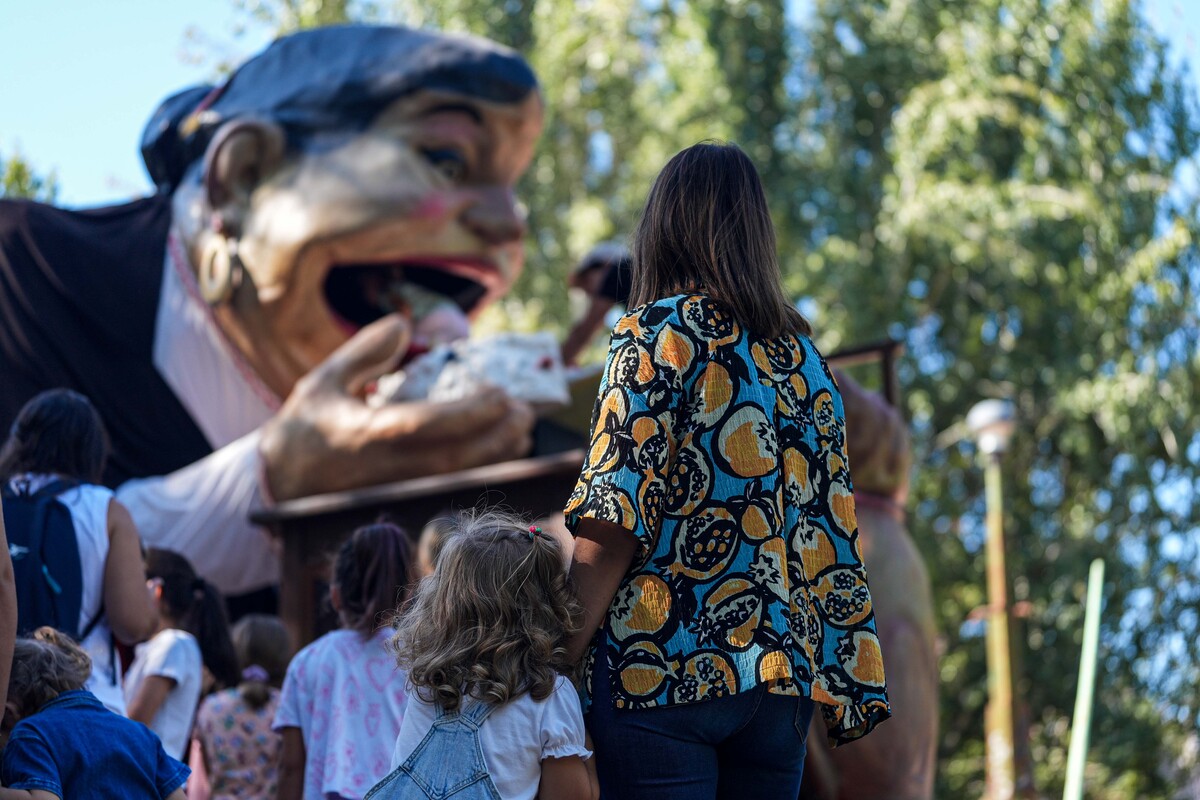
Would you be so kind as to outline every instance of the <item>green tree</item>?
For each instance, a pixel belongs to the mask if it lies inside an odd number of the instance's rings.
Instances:
[[[864,3],[820,2],[811,59],[824,80],[824,150],[814,154],[835,190],[817,207],[818,229],[802,280],[832,279],[816,294],[838,331],[854,339],[899,323],[911,352],[902,374],[920,456],[914,487],[914,532],[930,561],[947,649],[943,662],[943,745],[940,795],[980,794],[983,766],[984,648],[978,627],[963,623],[983,602],[981,477],[970,448],[953,437],[970,405],[986,396],[1011,396],[1023,422],[1005,465],[1015,599],[1029,602],[1023,696],[1033,716],[1033,746],[1040,790],[1060,790],[1079,649],[1082,593],[1088,560],[1103,555],[1111,571],[1091,769],[1092,797],[1168,797],[1167,782],[1157,769],[1200,710],[1196,617],[1196,511],[1191,501],[1200,467],[1195,436],[1198,337],[1193,209],[1172,180],[1197,148],[1198,123],[1192,90],[1172,69],[1134,2]]]
[[[28,198],[48,202],[54,202],[58,193],[58,181],[54,172],[44,175],[38,174],[19,152],[15,152],[6,158],[0,152],[0,198]]]

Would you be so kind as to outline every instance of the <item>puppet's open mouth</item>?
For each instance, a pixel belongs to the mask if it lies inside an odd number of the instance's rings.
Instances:
[[[415,262],[397,262],[385,264],[343,264],[330,269],[324,283],[324,292],[327,303],[337,318],[352,332],[391,313],[407,311],[419,317],[427,310],[418,307],[432,296],[439,297],[455,305],[465,313],[469,313],[489,291],[482,282],[448,271],[444,265]],[[466,269],[456,269],[481,275],[494,272],[494,267],[481,271],[480,265],[468,265]]]

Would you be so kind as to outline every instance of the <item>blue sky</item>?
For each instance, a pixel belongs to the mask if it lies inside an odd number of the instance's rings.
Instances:
[[[197,63],[186,56],[203,50],[187,43],[189,29],[248,54],[264,46],[271,37],[263,30],[250,30],[235,41],[231,32],[239,19],[230,0],[110,0],[0,0],[0,155],[20,151],[40,172],[55,170],[60,184],[60,201],[68,205],[91,205],[126,199],[150,190],[137,150],[141,129],[158,102],[173,91],[208,79],[213,73],[213,62]],[[1200,3],[1189,0],[1148,0],[1145,6],[1153,24],[1170,39],[1175,54],[1191,63],[1193,75],[1200,73]],[[795,16],[802,17],[810,0],[794,0]]]

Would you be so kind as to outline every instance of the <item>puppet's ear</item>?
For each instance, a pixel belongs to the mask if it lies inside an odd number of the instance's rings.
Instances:
[[[205,153],[204,184],[208,205],[216,212],[227,218],[240,219],[248,207],[251,194],[257,186],[275,172],[282,163],[286,146],[286,138],[282,127],[273,122],[252,118],[242,118],[230,121],[219,128],[211,140]]]

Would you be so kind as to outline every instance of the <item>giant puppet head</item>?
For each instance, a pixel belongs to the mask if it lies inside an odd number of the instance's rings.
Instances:
[[[149,122],[141,144],[147,167],[160,189],[173,193],[174,242],[193,267],[200,292],[212,308],[217,323],[264,383],[281,396],[359,329],[394,311],[405,312],[417,327],[430,307],[451,305],[468,317],[508,290],[521,271],[524,221],[513,187],[530,162],[544,114],[535,76],[520,55],[485,40],[391,27],[347,26],[305,31],[280,39],[236,70],[221,86],[189,89],[168,99]]]

